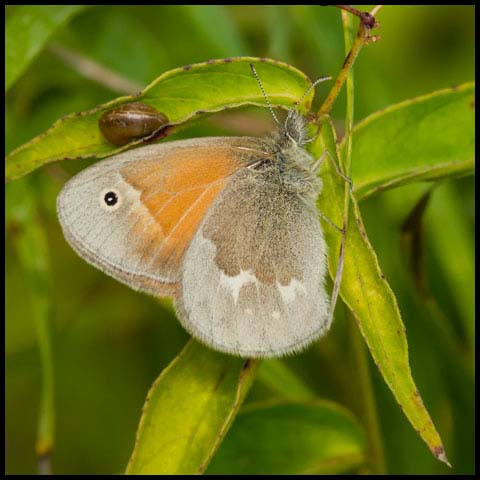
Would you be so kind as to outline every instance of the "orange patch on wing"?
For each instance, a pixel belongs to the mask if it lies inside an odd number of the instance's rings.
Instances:
[[[207,187],[202,186],[195,189],[185,191],[175,194],[168,194],[168,201],[164,201],[163,198],[159,201],[155,200],[149,201],[149,208],[156,221],[161,227],[166,236],[168,235],[189,207],[196,202],[199,197],[203,194]],[[162,194],[162,196],[167,195],[167,194]]]
[[[195,203],[189,205],[189,209],[185,212],[181,221],[177,222],[162,244],[161,256],[165,259],[167,264],[172,265],[177,264],[181,259],[185,250],[188,246],[205,214],[215,199],[225,186],[225,182],[212,184],[209,188],[205,189],[202,196],[197,198]]]
[[[149,212],[156,225],[162,233],[156,241],[150,241],[149,253],[153,264],[161,271],[175,270],[179,265],[184,253],[206,213],[215,199],[225,186],[230,176],[245,165],[245,159],[238,150],[229,145],[216,145],[189,147],[180,147],[158,157],[134,162],[122,168],[121,173],[124,179],[137,190],[141,192],[140,199]]]

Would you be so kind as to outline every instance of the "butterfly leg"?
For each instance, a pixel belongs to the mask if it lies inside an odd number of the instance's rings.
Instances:
[[[333,316],[338,296],[342,278],[344,262],[344,257],[346,238],[346,230],[342,232],[342,237],[337,268],[333,286],[330,304],[330,313],[329,311],[330,321],[333,321]]]
[[[348,183],[349,187],[349,192],[352,193],[353,191],[353,184],[352,180],[341,172],[335,160],[329,151],[325,149],[325,151],[317,161],[313,164],[311,168],[311,172],[318,172],[325,158],[329,157],[334,167],[337,174],[341,177]],[[340,227],[337,225],[327,217],[320,212],[318,212],[320,217],[334,228],[339,232],[344,234],[344,228]]]
[[[330,160],[337,174],[347,182],[349,186],[350,193],[353,193],[353,184],[352,180],[341,171],[334,158],[331,153],[327,150],[325,150],[318,160],[312,165],[311,170],[313,172],[318,172],[325,158],[328,157]]]
[[[329,224],[340,233],[343,233],[343,228],[342,228],[337,225],[327,217],[320,212],[318,212],[318,214],[323,220]]]
[[[346,241],[346,219],[344,219],[342,228],[339,227],[333,222],[322,214],[319,212],[319,216],[332,226],[338,231],[341,232],[342,236],[338,262],[331,298],[329,315],[330,317],[330,321],[333,320],[334,311],[338,297],[343,272],[345,247]],[[353,193],[353,182],[349,177],[343,174],[340,169],[331,153],[327,149],[321,156],[312,166],[312,171],[317,172],[320,168],[322,163],[326,157],[329,157],[336,173],[348,183],[349,187],[349,192]]]

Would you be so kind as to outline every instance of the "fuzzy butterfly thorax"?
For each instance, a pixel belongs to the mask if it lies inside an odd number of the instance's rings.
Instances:
[[[266,160],[255,167],[263,175],[265,180],[278,184],[279,188],[289,193],[298,194],[310,204],[314,203],[323,186],[314,169],[315,159],[304,147],[307,142],[306,121],[300,114],[290,111],[283,127],[265,139]]]

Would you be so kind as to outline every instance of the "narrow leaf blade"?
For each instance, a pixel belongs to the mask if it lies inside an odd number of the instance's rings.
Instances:
[[[54,375],[54,366],[50,332],[52,319],[52,276],[48,241],[38,210],[38,198],[34,195],[38,192],[29,178],[21,182],[16,189],[8,189],[6,193],[8,204],[6,211],[7,234],[11,235],[21,266],[25,284],[25,301],[31,305],[31,315],[34,321],[38,345],[42,378],[38,411],[38,425],[35,449],[39,460],[39,468],[49,470],[49,456],[54,448],[55,432]]]
[[[381,270],[375,253],[368,239],[355,198],[351,194],[343,275],[340,291],[341,297],[353,314],[375,362],[384,379],[410,422],[437,458],[447,463],[442,442],[425,407],[412,377],[408,357],[408,348],[405,330],[395,297]],[[338,225],[342,222],[344,181],[335,171],[329,161],[324,161],[322,175],[324,188],[319,198],[318,207],[321,212]],[[314,147],[314,151],[318,155],[326,149],[338,160],[335,132],[329,118],[324,116],[321,120],[321,133]],[[341,235],[325,223],[325,236],[329,250],[329,267],[332,278],[335,276],[341,239]]]
[[[161,374],[152,387],[147,397],[137,436],[136,444],[127,469],[127,474],[189,474],[202,473],[219,445],[235,416],[253,380],[258,362],[225,355],[206,348],[192,339],[184,349]]]
[[[216,60],[175,69],[164,73],[148,86],[138,96],[122,97],[88,111],[69,115],[59,120],[48,130],[9,154],[6,159],[6,180],[12,180],[18,178],[49,162],[63,159],[100,158],[114,154],[141,143],[140,139],[120,148],[113,146],[104,138],[99,129],[98,122],[103,113],[121,104],[136,101],[141,101],[155,108],[166,115],[172,125],[184,124],[200,115],[246,105],[266,106],[261,90],[250,68],[250,63],[254,63],[263,85],[272,105],[288,108],[300,100],[311,84],[310,80],[300,71],[286,64],[272,60],[249,57],[241,57],[233,59]],[[301,102],[300,111],[307,111],[313,98],[313,91]]]

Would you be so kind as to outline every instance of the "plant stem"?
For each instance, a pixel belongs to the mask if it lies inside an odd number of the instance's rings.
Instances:
[[[329,113],[335,101],[339,94],[356,59],[367,39],[368,39],[371,28],[377,25],[376,22],[372,25],[368,22],[361,20],[359,26],[358,32],[354,42],[335,81],[333,86],[318,112],[317,117],[324,115]]]
[[[319,111],[319,115],[328,114],[344,83],[346,82],[346,112],[345,131],[346,147],[344,156],[340,160],[346,176],[350,177],[351,167],[352,133],[354,118],[354,88],[353,65],[362,47],[368,38],[371,26],[376,24],[375,20],[370,26],[361,20],[357,34],[353,40],[353,17],[346,12],[355,13],[346,8],[342,8],[342,20],[344,35],[345,50],[348,54],[333,87]],[[368,436],[370,467],[374,474],[384,474],[386,469],[383,442],[379,426],[375,400],[364,341],[354,323],[350,322],[350,333],[354,365],[358,374],[357,378],[360,402],[360,415],[364,422]],[[343,255],[348,231],[348,221],[351,191],[346,183],[344,199],[343,234],[340,255]],[[348,313],[349,318],[353,320],[352,313]]]
[[[15,219],[21,227],[21,231],[16,242],[16,247],[25,278],[28,283],[29,299],[31,306],[31,313],[35,327],[40,357],[41,379],[40,403],[38,411],[38,423],[35,447],[38,463],[39,474],[51,474],[50,460],[54,445],[55,425],[54,390],[54,369],[51,342],[50,325],[52,312],[51,297],[51,275],[47,239],[39,219],[37,205],[38,201],[34,195],[35,185],[31,182],[24,183],[20,213]]]
[[[145,87],[135,82],[125,78],[121,75],[112,71],[88,57],[56,43],[52,43],[46,48],[52,53],[62,60],[66,64],[85,77],[115,92],[125,95],[133,95],[141,91]]]
[[[369,443],[370,456],[369,456],[372,473],[377,474],[382,474],[386,473],[383,443],[379,426],[375,400],[364,341],[353,321],[350,324],[354,362],[358,375],[358,388],[360,392],[361,414],[366,426]],[[346,145],[345,154],[342,159],[345,174],[350,178],[351,174],[352,133],[354,120],[354,78],[352,67],[346,74],[346,109],[345,132]],[[365,40],[361,37],[362,23],[355,39],[353,39],[353,27],[352,16],[342,10],[342,19],[344,35],[345,52],[350,51],[349,56],[354,49],[359,37],[362,42]],[[345,187],[344,208],[344,231],[347,232],[350,191]],[[349,311],[348,316],[353,320],[353,315]],[[358,55],[359,48],[355,55]]]
[[[34,313],[40,355],[42,374],[42,385],[37,434],[36,443],[35,447],[38,460],[38,469],[40,474],[51,474],[51,464],[50,460],[54,442],[54,425],[55,421],[54,404],[54,378],[49,323],[50,311],[48,299],[43,299],[39,298],[32,303],[39,310]]]
[[[366,428],[368,439],[370,455],[367,456],[370,460],[371,473],[376,474],[386,474],[386,465],[382,434],[380,428],[372,382],[364,340],[359,331],[351,313],[348,311],[351,343],[353,356],[352,362],[355,366],[355,370],[357,374],[357,387],[359,391],[359,407],[360,415]]]

